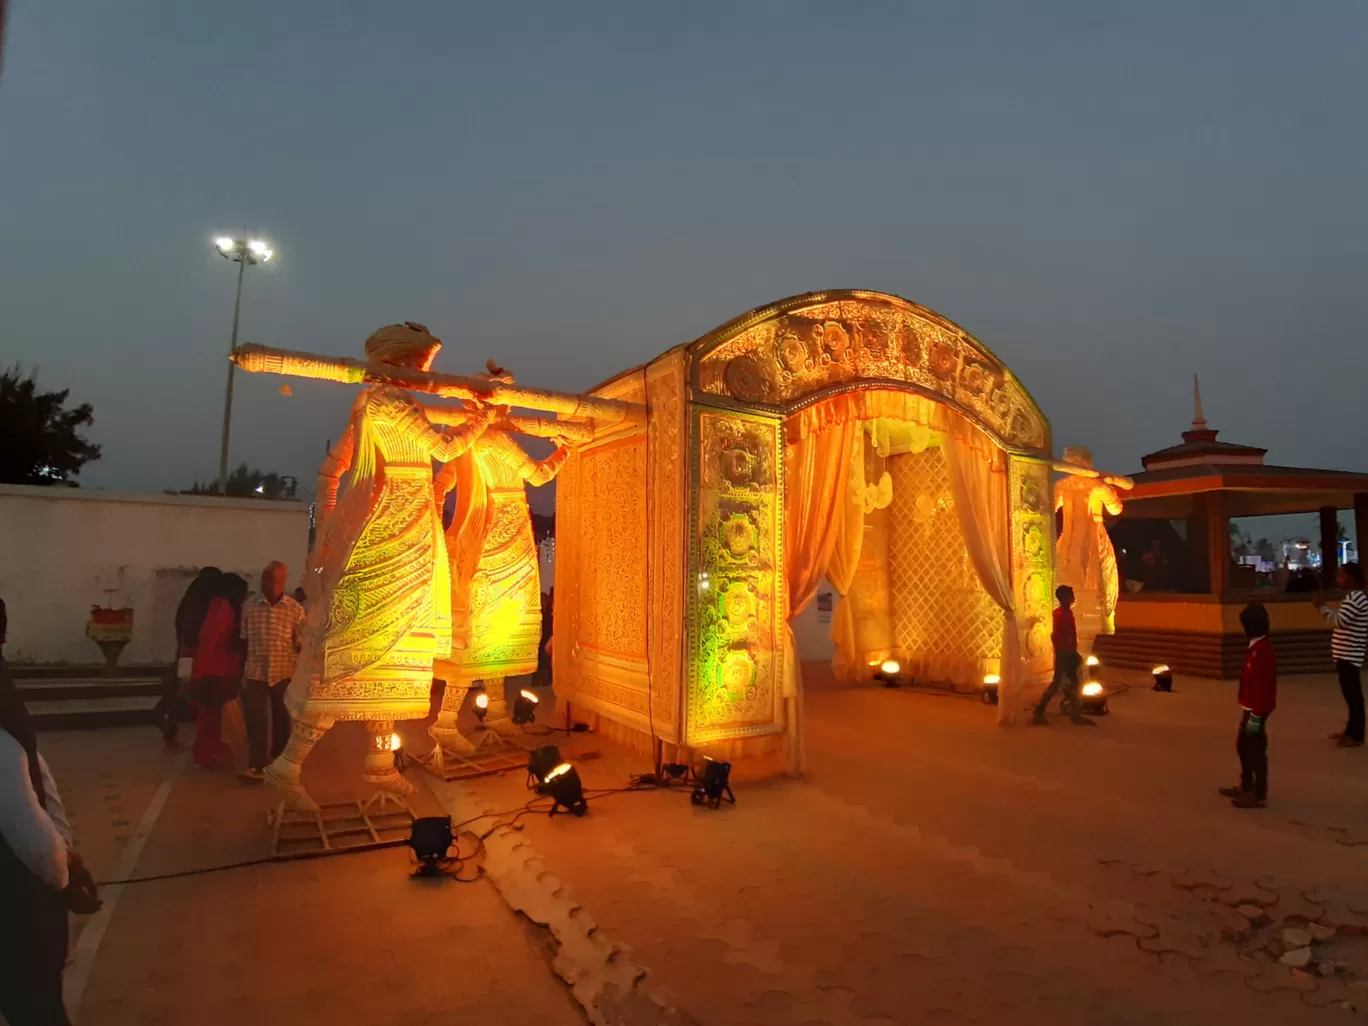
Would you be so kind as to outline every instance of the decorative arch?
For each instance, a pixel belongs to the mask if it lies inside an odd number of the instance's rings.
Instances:
[[[843,391],[892,388],[917,393],[954,409],[1011,453],[1048,459],[1051,449],[1050,424],[1028,391],[989,348],[947,318],[900,297],[871,291],[842,290],[802,294],[749,311],[689,345],[691,389],[695,403],[784,416]]]

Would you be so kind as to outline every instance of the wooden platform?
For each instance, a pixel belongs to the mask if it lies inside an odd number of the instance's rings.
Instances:
[[[355,799],[321,802],[319,814],[299,813],[279,805],[266,819],[272,835],[271,858],[282,860],[313,857],[353,850],[398,846],[407,842],[415,815],[410,805],[402,799],[391,795],[378,793],[365,801]]]
[[[446,782],[480,777],[517,769],[526,769],[529,747],[506,735],[490,730],[481,730],[472,739],[476,746],[475,753],[459,753],[438,744],[429,753],[418,760],[428,772]]]

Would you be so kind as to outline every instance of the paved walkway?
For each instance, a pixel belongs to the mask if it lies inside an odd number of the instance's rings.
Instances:
[[[1368,882],[1362,873],[1368,764],[1361,753],[1334,749],[1322,740],[1341,714],[1332,681],[1288,681],[1272,729],[1274,803],[1268,810],[1238,811],[1214,793],[1234,771],[1232,686],[1192,682],[1171,696],[1135,689],[1113,700],[1113,714],[1095,728],[996,729],[990,706],[912,691],[817,691],[810,696],[810,780],[738,787],[737,807],[694,808],[682,792],[617,793],[595,802],[587,818],[522,816],[515,830],[490,837],[490,874],[515,904],[539,905],[558,930],[570,932],[569,912],[594,923],[601,948],[624,947],[634,966],[651,973],[639,987],[687,1019],[710,1024],[1091,1023],[1317,1022],[1368,996],[1347,978],[1323,979],[1278,965],[1282,928],[1317,918],[1349,930],[1368,925]],[[588,786],[619,786],[642,763],[589,738],[567,742]],[[438,789],[453,811],[514,808],[525,795],[520,778]],[[1317,951],[1368,971],[1356,937],[1342,937]],[[649,1015],[604,1020],[648,1023]]]
[[[503,1022],[581,1024],[584,1017],[549,968],[550,954],[543,933],[510,912],[489,883],[470,870],[475,882],[412,880],[407,848],[279,863],[105,889],[114,904],[93,959],[83,963],[81,933],[68,972],[69,1004],[79,998],[77,1025],[273,1026],[317,1021],[349,1024],[454,1024],[494,1014]],[[75,827],[86,855],[99,879],[110,879],[166,775],[177,767],[152,728],[50,733],[39,740],[75,812]],[[265,790],[189,766],[174,782],[134,870],[136,878],[263,858],[270,850],[265,818],[272,802]],[[355,725],[341,725],[320,746],[307,771],[320,798],[342,793],[359,768],[365,735]],[[420,813],[441,810],[424,790],[415,804]],[[81,994],[70,995],[74,978],[89,973]],[[99,920],[75,920],[78,931],[94,929]]]
[[[166,1023],[457,1023],[478,1016],[509,1022],[752,1025],[943,1023],[1325,1023],[1368,1001],[1368,934],[1368,879],[1362,871],[1368,837],[1368,756],[1325,743],[1342,712],[1332,679],[1286,680],[1271,729],[1273,803],[1264,811],[1236,811],[1214,793],[1235,772],[1233,686],[1180,680],[1175,695],[1129,690],[1098,727],[998,730],[984,704],[912,691],[812,689],[809,700],[809,780],[736,784],[736,807],[694,808],[683,791],[616,793],[593,800],[588,817],[504,816],[466,872],[484,871],[477,883],[410,881],[404,848],[126,885],[101,924],[95,957],[68,974],[84,978],[77,1024]],[[128,845],[145,841],[134,875],[147,876],[262,857],[267,845],[265,792],[167,757],[151,729],[43,735],[42,743],[72,807],[83,852],[102,879],[129,860]],[[529,800],[521,773],[444,786],[416,771],[420,813],[444,806],[457,818],[518,809]],[[361,731],[343,726],[330,733],[307,766],[316,794],[348,787],[360,759]],[[643,761],[586,734],[564,743],[589,787],[620,787]],[[1314,950],[1319,962],[1342,961],[1342,973],[1325,978],[1278,965],[1284,927],[1314,922],[1341,930]],[[165,806],[139,834],[160,789]]]

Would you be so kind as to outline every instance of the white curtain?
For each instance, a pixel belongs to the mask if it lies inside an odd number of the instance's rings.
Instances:
[[[791,622],[813,599],[826,572],[841,532],[844,511],[849,502],[848,479],[851,462],[852,436],[861,430],[859,422],[851,418],[790,442],[786,447],[784,566],[787,601],[783,679],[788,712],[786,719],[790,740],[790,771],[796,775],[804,772],[803,705],[801,669]]]
[[[847,598],[860,562],[864,535],[865,433],[862,421],[857,423],[850,440],[850,460],[843,507],[839,512],[840,521],[836,541],[827,565],[826,576],[839,597],[834,609],[829,634],[834,646],[832,661],[833,672],[838,680],[854,679],[856,656],[856,645],[854,615],[851,602]]]
[[[957,516],[971,562],[985,591],[1003,613],[1003,634],[997,719],[1000,726],[1015,723],[1022,706],[1020,644],[1010,568],[1010,507],[1006,469],[996,460],[997,448],[982,436],[955,431],[947,433],[943,444]]]

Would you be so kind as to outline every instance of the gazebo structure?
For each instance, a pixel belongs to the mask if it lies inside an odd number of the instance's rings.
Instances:
[[[577,448],[558,478],[553,659],[557,694],[602,730],[642,749],[654,745],[802,768],[802,684],[789,621],[813,599],[823,578],[842,596],[832,621],[839,673],[866,680],[885,659],[918,676],[978,683],[986,673],[1001,676],[1002,715],[1011,716],[1050,668],[1049,628],[1053,574],[1050,425],[1006,365],[977,340],[933,311],[890,295],[842,291],[806,294],[757,309],[593,390],[593,395],[646,405],[646,424],[624,423]]]
[[[1204,419],[1199,388],[1195,387],[1195,420],[1180,444],[1143,457],[1144,472],[1136,475],[1121,517],[1111,528],[1125,579],[1117,606],[1115,635],[1097,637],[1095,649],[1106,664],[1136,668],[1167,664],[1176,672],[1223,679],[1238,678],[1247,646],[1237,617],[1248,601],[1261,600],[1269,610],[1280,673],[1312,673],[1333,671],[1327,626],[1304,592],[1288,592],[1277,576],[1261,579],[1251,567],[1236,564],[1232,556],[1230,521],[1242,517],[1319,513],[1323,564],[1320,573],[1321,588],[1333,590],[1338,557],[1339,510],[1354,509],[1358,538],[1368,537],[1368,474],[1267,465],[1264,449],[1220,441]]]

